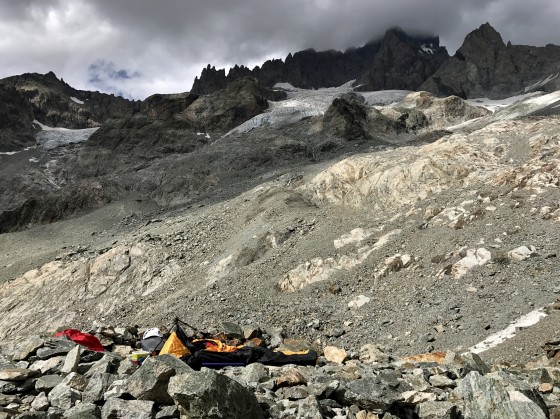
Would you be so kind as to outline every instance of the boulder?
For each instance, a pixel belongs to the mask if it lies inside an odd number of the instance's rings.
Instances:
[[[388,355],[384,353],[378,345],[372,344],[366,344],[360,348],[359,353],[359,360],[366,364],[383,363],[387,363],[392,359]]]
[[[248,384],[257,383],[261,383],[267,381],[270,377],[269,369],[262,364],[258,363],[253,363],[246,366],[243,370],[240,377],[241,381],[242,381]]]
[[[58,356],[54,357],[44,360],[38,360],[34,362],[28,367],[31,369],[40,371],[43,374],[49,374],[56,373],[60,372],[60,369],[66,357]]]
[[[222,328],[223,332],[229,340],[230,339],[241,339],[245,336],[244,335],[242,328],[237,324],[232,322],[230,322],[224,321],[226,322],[222,322]]]
[[[324,355],[327,360],[327,361],[336,363],[341,364],[346,360],[348,355],[344,349],[339,348],[332,346],[328,346],[324,348]]]
[[[36,380],[35,387],[36,391],[44,392],[48,394],[52,389],[62,382],[63,377],[56,375],[43,375]]]
[[[514,260],[521,261],[525,260],[536,255],[536,248],[533,246],[521,246],[508,252],[508,256],[509,258]]]
[[[218,374],[214,371],[203,368],[202,370],[179,374],[170,378],[168,391],[176,404],[180,406],[181,415],[191,418],[203,418],[216,419],[220,418],[237,419],[253,418],[258,419],[264,417],[261,409],[254,394],[235,381],[223,375]]]
[[[69,373],[62,381],[62,383],[72,388],[81,392],[82,392],[87,388],[88,384],[88,380],[83,376],[77,373]]]
[[[460,382],[457,388],[458,393],[464,400],[465,405],[464,416],[473,418],[514,419],[530,418],[535,419],[545,419],[547,416],[539,406],[520,392],[515,390],[507,390],[502,382],[494,377],[486,376],[481,376],[477,371],[472,371]]]
[[[46,394],[42,392],[41,393],[35,397],[35,398],[31,404],[32,409],[36,411],[45,411],[49,409],[50,404]]]
[[[41,337],[37,336],[31,336],[26,339],[22,341],[17,342],[16,346],[11,352],[13,362],[14,361],[26,360],[32,355],[40,348],[44,345],[45,341]]]
[[[373,376],[369,376],[356,380],[352,380],[345,384],[343,391],[336,393],[337,401],[344,405],[350,405],[354,404],[365,410],[371,411],[379,409],[384,410],[388,410],[394,403],[403,401],[403,397],[402,393],[412,390],[411,386],[403,381],[399,381],[395,372],[390,370],[383,370],[379,375]]]
[[[66,356],[63,367],[61,369],[62,374],[66,374],[77,371],[80,360],[81,349],[79,345],[70,350]]]
[[[30,378],[33,378],[39,376],[39,371],[34,370],[30,369],[14,368],[5,369],[0,372],[0,380],[7,381],[24,381]]]
[[[417,406],[416,410],[419,419],[454,419],[458,417],[458,407],[449,402],[445,401],[427,401]]]
[[[89,380],[88,384],[82,395],[82,401],[88,403],[95,403],[103,400],[105,392],[109,389],[110,385],[116,380],[117,376],[112,374],[104,373],[95,373]]]
[[[96,405],[92,403],[80,403],[64,412],[64,419],[98,419],[101,417],[101,413],[100,408]]]
[[[36,354],[38,358],[43,359],[47,359],[51,358],[55,356],[65,355],[77,345],[75,343],[65,338],[61,338],[59,339],[45,342],[45,346],[38,349]]]
[[[298,369],[292,368],[287,371],[278,377],[274,379],[274,383],[276,388],[278,388],[290,386],[294,386],[307,383],[307,381]]]
[[[52,389],[48,396],[48,400],[52,406],[57,407],[64,410],[68,410],[75,405],[77,401],[81,400],[81,393],[74,389],[66,385],[61,383]]]
[[[107,401],[104,405],[101,411],[101,419],[154,419],[154,404],[152,401],[140,400],[125,400],[114,398]]]
[[[163,355],[156,357],[151,357],[146,360],[139,369],[134,372],[128,379],[126,385],[126,391],[136,398],[143,400],[150,400],[157,403],[170,404],[174,402],[169,394],[167,389],[170,378],[179,373],[186,373],[193,370],[182,361],[171,355]]]
[[[179,410],[177,406],[173,405],[171,406],[162,406],[155,416],[155,419],[164,419],[179,418]]]

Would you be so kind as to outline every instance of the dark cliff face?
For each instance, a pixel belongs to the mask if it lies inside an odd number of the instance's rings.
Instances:
[[[452,94],[463,97],[486,97],[497,99],[533,90],[554,90],[558,87],[551,83],[538,83],[555,76],[560,70],[560,47],[552,45],[544,47],[534,47],[519,45],[505,44],[501,36],[490,24],[486,23],[467,35],[464,42],[455,55],[442,66],[419,88],[440,95],[448,95]]]
[[[390,29],[382,40],[369,43],[362,47],[350,49],[344,52],[332,50],[319,52],[309,49],[288,55],[284,61],[278,59],[266,61],[261,67],[256,67],[252,70],[242,66],[234,66],[226,76],[225,70],[218,70],[209,66],[203,70],[200,78],[196,78],[191,92],[198,94],[209,94],[224,87],[227,83],[242,77],[252,76],[265,86],[271,86],[279,82],[287,82],[299,88],[315,88],[339,86],[351,80],[357,80],[364,90],[384,89],[415,89],[443,63],[448,57],[446,49],[439,46],[439,39],[435,37],[410,37],[399,29]]]
[[[0,85],[0,152],[5,152],[16,151],[35,144],[32,127],[33,113],[31,106],[20,96],[16,89]]]
[[[96,92],[78,90],[71,87],[61,79],[59,80],[54,73],[50,72],[44,75],[35,73],[29,73],[10,77],[0,80],[0,85],[7,89],[15,89],[32,110],[33,118],[48,126],[71,128],[75,129],[97,127],[103,124],[107,119],[129,115],[139,108],[140,102],[135,102],[113,95]]]

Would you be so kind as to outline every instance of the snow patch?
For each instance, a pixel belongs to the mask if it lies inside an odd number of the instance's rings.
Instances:
[[[80,143],[88,140],[90,137],[98,128],[74,129],[51,127],[46,126],[35,120],[33,123],[42,129],[36,135],[37,142],[40,147],[48,150],[67,145]]]
[[[527,92],[536,89],[545,85],[551,81],[559,77],[560,73],[556,73],[558,74],[553,74],[549,76],[545,79],[543,79],[529,86],[525,87],[524,91]]]
[[[2,152],[0,152],[0,155],[6,155],[10,156],[13,155],[36,148],[36,146],[30,146],[18,151]]]
[[[493,112],[511,105],[517,102],[525,100],[532,97],[541,95],[543,92],[533,92],[514,96],[498,100],[494,100],[486,98],[480,98],[468,99],[467,101],[470,105],[475,106],[483,107]]]
[[[409,94],[413,91],[405,90],[381,90],[383,91],[362,92],[358,92],[358,94],[362,95],[368,105],[372,105],[387,106],[396,103],[401,102]]]
[[[82,105],[84,105],[84,101],[83,101],[79,99],[74,97],[70,97],[71,100],[76,103]]]
[[[505,329],[491,335],[483,341],[468,349],[468,352],[477,353],[481,353],[496,346],[513,337],[514,337],[518,328],[525,328],[533,325],[537,323],[542,319],[547,316],[543,308],[540,308],[520,317],[512,323]]]
[[[421,47],[421,51],[428,54],[434,54],[435,52],[435,51],[432,44],[422,44]]]

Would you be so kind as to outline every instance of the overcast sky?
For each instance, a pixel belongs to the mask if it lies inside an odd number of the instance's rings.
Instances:
[[[387,28],[397,25],[408,31],[437,34],[452,55],[460,45],[466,34],[488,21],[499,31],[506,42],[531,45],[560,44],[560,1],[556,0],[158,0],[0,0],[0,77],[30,72],[45,73],[52,70],[75,88],[122,94],[128,97],[142,99],[151,94],[190,91],[193,80],[209,62],[219,68],[242,64],[252,67],[270,58],[284,58],[289,53],[307,48],[324,49],[344,49],[351,46],[361,46],[369,40],[381,37]]]

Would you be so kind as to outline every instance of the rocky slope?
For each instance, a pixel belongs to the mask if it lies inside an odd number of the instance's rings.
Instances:
[[[84,229],[80,218],[60,222],[61,238],[39,233],[50,227],[35,227],[38,251],[33,270],[24,249],[15,248],[28,231],[1,235],[0,264],[11,279],[0,286],[2,339],[66,325],[86,326],[100,316],[114,323],[166,324],[176,314],[206,328],[225,318],[241,323],[257,322],[283,328],[286,334],[356,350],[365,339],[379,344],[398,355],[441,349],[467,350],[520,316],[555,301],[555,224],[557,216],[558,138],[557,93],[531,99],[493,114],[454,98],[438,99],[425,93],[413,93],[393,105],[372,107],[356,94],[318,90],[317,108],[325,114],[293,121],[273,119],[248,131],[233,132],[214,141],[183,129],[176,143],[180,148],[189,137],[203,142],[191,152],[171,148],[167,154],[137,143],[143,130],[164,126],[161,119],[150,120],[150,115],[171,113],[173,123],[192,124],[186,117],[188,97],[167,98],[174,106],[146,106],[149,114],[107,124],[85,143],[69,148],[53,171],[56,180],[67,170],[67,183],[76,189],[86,182],[98,182],[90,188],[117,201],[106,217],[87,216],[98,220]],[[124,193],[145,205],[152,200],[163,206],[131,211],[117,204]],[[312,101],[306,92],[300,99],[307,107]],[[534,355],[534,345],[524,351],[527,358]],[[300,92],[287,92],[293,104]],[[160,145],[174,143],[162,135]],[[519,354],[514,351],[502,355],[507,359]],[[127,150],[128,163],[118,156]],[[333,101],[324,109],[325,96]],[[77,225],[84,230],[71,236]]]

